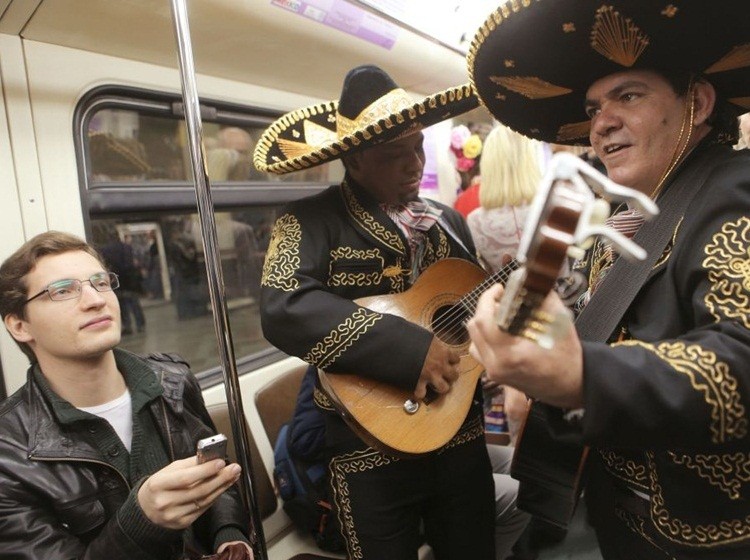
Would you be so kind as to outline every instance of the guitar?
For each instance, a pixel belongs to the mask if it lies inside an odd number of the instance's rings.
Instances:
[[[552,160],[552,170],[536,195],[518,253],[519,269],[511,275],[497,310],[497,325],[508,333],[529,338],[545,348],[552,348],[558,334],[571,326],[572,314],[551,317],[538,312],[538,308],[556,283],[558,274],[571,250],[577,252],[596,235],[604,235],[616,245],[621,256],[628,259],[643,259],[646,255],[642,249],[617,232],[601,225],[609,210],[607,202],[593,197],[592,189],[613,199],[630,202],[639,207],[646,218],[654,216],[658,211],[652,201],[640,193],[614,183],[578,159],[568,154],[560,154]],[[588,452],[587,448],[555,439],[548,425],[543,405],[533,402],[520,432],[511,467],[511,475],[520,482],[517,500],[518,507],[556,526],[567,528],[580,496]]]
[[[430,391],[422,402],[414,402],[412,392],[369,378],[352,374],[329,374],[319,369],[320,384],[330,398],[334,407],[358,436],[374,448],[389,454],[408,457],[435,451],[450,441],[464,422],[474,397],[476,385],[485,368],[468,354],[469,338],[464,324],[474,313],[480,295],[497,282],[504,283],[517,264],[513,261],[497,272],[490,276],[481,268],[463,259],[449,258],[434,263],[422,273],[412,287],[405,292],[357,299],[356,303],[377,312],[396,315],[430,330],[442,341],[460,354],[459,375],[448,393],[440,394]]]
[[[599,231],[590,218],[608,213],[608,204],[598,204],[587,183],[589,170],[607,186],[606,191],[615,200],[630,200],[635,192],[613,183],[575,156],[563,153],[554,157],[530,210],[531,217],[521,241],[524,268],[519,269],[517,260],[489,277],[483,269],[464,260],[444,259],[432,265],[420,275],[414,285],[403,293],[361,298],[355,302],[379,313],[388,313],[404,318],[429,330],[460,354],[459,376],[448,393],[440,395],[430,392],[422,402],[414,402],[411,392],[356,374],[329,374],[319,369],[321,386],[330,398],[334,407],[359,437],[373,447],[389,454],[408,457],[435,451],[450,441],[463,423],[470,407],[476,386],[484,368],[468,354],[469,336],[463,325],[474,313],[480,295],[494,284],[508,282],[504,310],[503,329],[531,338],[543,345],[550,345],[567,318],[553,319],[536,313],[536,308],[554,285],[567,250],[580,237],[586,238]],[[621,250],[637,255],[642,251],[627,238],[614,232],[609,236]],[[578,173],[581,166],[585,167],[586,180]],[[651,201],[639,193],[635,193],[652,205]]]

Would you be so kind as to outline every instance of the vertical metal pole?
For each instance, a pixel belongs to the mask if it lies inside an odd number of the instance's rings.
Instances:
[[[185,0],[171,0],[172,12],[177,44],[188,137],[196,191],[197,205],[203,242],[209,291],[213,310],[214,325],[218,343],[231,424],[237,457],[242,469],[240,491],[247,511],[251,513],[254,533],[254,547],[256,560],[268,560],[260,512],[254,490],[255,486],[250,459],[251,454],[247,429],[240,390],[227,307],[214,213],[203,143],[202,124],[195,75],[188,16]]]

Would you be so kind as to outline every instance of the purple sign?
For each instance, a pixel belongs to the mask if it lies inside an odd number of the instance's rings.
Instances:
[[[271,0],[271,4],[285,9],[362,39],[390,50],[395,43],[398,32],[398,27],[383,20],[358,7],[354,6],[343,0]]]
[[[424,141],[423,145],[426,158],[422,179],[420,185],[420,193],[435,197],[438,195],[438,174],[436,137],[433,128],[427,128],[422,131],[424,136]]]

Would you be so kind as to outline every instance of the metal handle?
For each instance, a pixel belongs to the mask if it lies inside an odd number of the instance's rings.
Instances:
[[[171,0],[171,5],[176,39],[189,144],[204,251],[209,291],[213,312],[214,325],[218,343],[230,419],[237,459],[241,466],[240,491],[246,509],[251,515],[253,526],[255,555],[258,560],[267,560],[267,553],[260,512],[254,490],[255,486],[251,463],[251,452],[240,390],[227,307],[214,213],[203,143],[201,113],[196,83],[188,17],[185,0]]]

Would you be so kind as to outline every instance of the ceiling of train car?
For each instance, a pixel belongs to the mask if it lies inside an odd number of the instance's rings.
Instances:
[[[407,25],[429,35],[439,41],[466,54],[475,31],[493,10],[498,7],[500,0],[348,0],[355,3],[369,6],[378,12],[397,19]]]
[[[392,28],[396,40],[391,48],[385,48],[284,9],[280,3],[315,4],[314,0],[188,0],[194,56],[197,72],[327,99],[337,97],[342,79],[348,69],[362,63],[376,63],[388,70],[400,85],[414,92],[428,94],[468,80],[465,62],[461,55],[404,29]],[[176,67],[175,43],[169,0],[9,0],[0,0],[0,7],[8,5],[0,20],[0,32],[18,34],[25,39],[49,43],[172,67]],[[317,0],[318,4],[335,3],[343,0]]]

